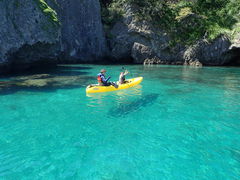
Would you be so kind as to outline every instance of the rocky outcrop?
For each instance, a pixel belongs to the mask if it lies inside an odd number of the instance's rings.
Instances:
[[[107,51],[104,34],[102,28],[100,9],[100,5],[98,0],[59,0],[55,1],[49,0],[0,0],[0,65],[1,71],[5,70],[26,68],[34,64],[38,65],[41,63],[47,62],[47,64],[55,63],[59,61],[67,63],[70,62],[87,62],[99,60],[106,55]]]
[[[173,48],[169,47],[169,38],[167,34],[160,29],[157,29],[149,23],[145,21],[141,21],[141,22],[134,18],[134,13],[137,9],[135,7],[128,5],[124,6],[125,14],[123,18],[113,26],[113,27],[108,33],[112,36],[108,39],[110,46],[111,56],[117,60],[121,61],[123,59],[133,59],[133,63],[143,63],[147,59],[151,59],[155,57],[161,60],[157,62],[165,62],[169,64],[179,63],[179,59],[181,52],[181,47],[177,47]]]
[[[112,36],[108,40],[110,45],[111,55],[114,58],[120,61],[123,59],[133,59],[133,63],[156,64],[192,65],[196,66],[209,65],[225,65],[232,62],[234,58],[239,57],[239,50],[240,42],[239,37],[236,37],[234,43],[226,35],[222,35],[212,41],[209,41],[203,38],[190,46],[184,45],[179,43],[174,46],[170,45],[171,38],[168,33],[159,28],[153,27],[150,23],[143,21],[139,21],[135,18],[134,14],[137,8],[133,6],[127,5],[124,8],[125,13],[122,19],[115,24],[109,32]],[[191,25],[197,24],[196,18],[202,18],[190,13],[190,15],[180,21],[186,25],[189,20]]]
[[[220,36],[212,41],[208,41],[204,38],[190,46],[180,44],[170,45],[171,38],[169,34],[159,27],[152,26],[149,22],[137,20],[134,15],[137,10],[136,7],[125,4],[123,18],[119,20],[108,30],[104,33],[102,26],[99,0],[0,0],[0,72],[7,71],[14,69],[22,69],[30,66],[44,64],[54,64],[58,62],[71,63],[95,62],[105,57],[109,57],[116,62],[122,62],[124,61],[136,63],[155,64],[202,65],[215,65],[240,64],[240,34],[236,34],[231,40],[224,35]],[[194,21],[201,17],[191,14],[182,20],[183,28],[190,20],[192,25],[198,21]],[[108,38],[106,43],[105,33]]]
[[[149,42],[146,38],[146,37],[138,33],[137,34],[133,28],[132,30],[131,24],[126,24],[126,21],[130,21],[126,19],[127,20],[116,23],[112,30],[110,32],[106,32],[110,34],[109,45],[110,45],[109,49],[111,50],[111,58],[115,59],[116,60],[129,60],[131,56],[132,49],[135,42],[137,42],[146,46],[150,43]]]
[[[48,15],[44,14],[37,1],[23,0],[19,1],[15,0],[10,1],[6,0],[2,0],[0,3],[0,61],[0,66],[4,66],[4,70],[8,70],[5,68],[11,68],[14,64],[20,66],[20,64],[25,64],[34,63],[42,60],[57,55],[55,54],[58,50],[57,42],[59,42],[59,36],[60,36],[58,23],[51,20]]]
[[[135,9],[131,6],[126,5],[124,8],[125,9],[126,15],[119,21],[108,31],[105,33],[109,34],[108,42],[110,51],[110,56],[117,61],[121,61],[128,60],[133,58],[135,63],[142,63],[142,60],[136,60],[134,59],[138,50],[140,49],[135,49],[141,46],[148,47],[149,47],[151,43],[149,40],[150,37],[152,32],[151,31],[149,24],[144,24],[148,22],[137,22],[133,17],[133,13]],[[137,43],[134,47],[134,43]],[[133,52],[133,56],[132,58],[132,54]]]
[[[228,54],[229,50],[229,48],[231,44],[230,40],[226,37],[225,36],[221,36],[212,42],[208,42],[207,40],[201,40],[196,43],[193,45],[187,48],[186,49],[183,55],[184,61],[185,59],[185,64],[190,64],[187,62],[192,61],[198,61],[206,65],[223,65],[228,63],[231,59]]]
[[[132,48],[131,55],[132,57],[135,61],[135,63],[140,63],[144,62],[145,59],[152,58],[155,56],[156,56],[153,51],[149,46],[146,46],[142,44],[135,42]]]
[[[229,65],[240,65],[240,33],[237,33],[232,41],[232,43],[230,47],[229,46],[229,50],[228,55],[231,56],[232,61],[229,62]]]

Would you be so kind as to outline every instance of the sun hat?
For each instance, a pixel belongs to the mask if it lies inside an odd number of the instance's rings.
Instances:
[[[101,69],[100,73],[101,72],[102,73],[107,71],[105,69]]]

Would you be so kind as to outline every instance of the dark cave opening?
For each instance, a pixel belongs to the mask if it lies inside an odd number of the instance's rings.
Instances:
[[[224,65],[231,66],[240,66],[240,48],[233,48],[229,53],[231,57],[231,60],[227,63]]]

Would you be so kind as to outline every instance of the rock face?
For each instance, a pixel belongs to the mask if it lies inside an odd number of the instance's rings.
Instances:
[[[62,27],[61,25],[62,39],[62,52],[63,56],[62,58],[65,62],[65,60],[77,62],[81,61],[82,62],[87,62],[96,61],[100,59],[105,56],[107,52],[105,39],[104,35],[101,21],[100,4],[98,0],[58,0],[58,5],[59,3],[58,13],[60,16]]]
[[[145,59],[150,58],[154,58],[152,57],[156,56],[153,51],[153,50],[148,47],[150,46],[146,46],[142,44],[135,42],[133,45],[131,55],[133,59],[134,59],[136,63],[140,63],[144,62]]]
[[[0,0],[0,73],[4,71],[8,71],[12,69],[22,69],[30,66],[42,64],[54,64],[58,62],[71,63],[95,62],[108,56],[116,62],[121,62],[125,61],[129,62],[150,64],[159,63],[157,64],[200,65],[217,65],[240,64],[240,34],[236,34],[232,40],[223,35],[211,42],[204,39],[200,40],[191,46],[186,46],[178,44],[173,47],[169,45],[170,39],[169,34],[165,32],[160,28],[153,27],[149,22],[143,21],[139,21],[133,17],[138,8],[126,4],[124,8],[125,13],[122,19],[117,22],[110,30],[104,33],[102,26],[99,0]],[[106,43],[105,33],[109,36]],[[187,18],[199,18],[192,15]],[[183,24],[190,19],[183,19]]]
[[[110,39],[109,37],[108,41],[111,57],[117,61],[122,61],[127,59],[128,61],[132,58],[131,56],[132,52],[134,55],[132,56],[138,56],[139,51],[140,46],[143,47],[148,48],[148,45],[149,47],[151,43],[149,40],[152,34],[149,24],[145,22],[138,22],[133,18],[133,14],[135,10],[136,9],[131,6],[127,5],[124,8],[126,13],[124,17],[120,21],[116,23],[113,27],[107,34],[110,34]],[[142,63],[142,61],[140,60],[136,60],[135,63]],[[136,43],[135,45],[134,47],[134,43]]]
[[[100,9],[100,5],[98,0],[58,0],[54,1],[50,0],[10,0],[0,0],[0,71],[14,69],[19,69],[27,67],[34,64],[39,64],[45,62],[49,64],[52,62],[55,63],[59,59],[64,62],[86,62],[99,60],[106,55],[107,51],[104,34],[102,28]]]
[[[112,38],[108,39],[110,46],[111,56],[117,60],[128,59],[133,59],[133,62],[136,63],[142,64],[145,59],[150,59],[155,57],[159,58],[161,62],[165,62],[169,64],[173,64],[175,62],[179,61],[181,47],[177,47],[178,53],[172,53],[176,51],[176,48],[170,48],[168,44],[169,40],[168,35],[161,30],[155,28],[149,23],[145,21],[140,21],[142,22],[137,21],[134,17],[134,13],[137,9],[135,7],[128,5],[124,6],[125,12],[123,19],[115,24],[112,29],[108,32]],[[183,59],[182,62],[183,65]]]
[[[56,22],[52,22],[49,17],[44,14],[39,6],[38,2],[29,0],[23,0],[19,1],[15,0],[10,1],[6,0],[2,0],[0,3],[0,65],[3,66],[10,68],[12,64],[27,64],[36,62],[41,60],[47,57],[53,57],[58,50],[57,42],[59,42],[59,28]]]
[[[223,35],[210,42],[205,39],[200,40],[191,46],[187,46],[178,44],[173,47],[169,45],[171,40],[167,33],[160,29],[152,26],[150,23],[143,21],[139,22],[138,20],[134,18],[135,7],[128,5],[127,4],[124,8],[125,13],[122,19],[113,26],[109,33],[111,34],[111,38],[108,39],[110,46],[111,56],[117,60],[121,61],[121,59],[133,59],[134,63],[156,64],[195,65],[193,66],[210,65],[224,65],[228,64],[232,62],[234,57],[239,57],[240,48],[239,37],[233,38],[235,39],[234,43],[229,39]],[[192,18],[199,18],[193,15],[192,15],[182,20],[184,24]]]
[[[183,57],[185,61],[185,64],[188,64],[189,61],[199,61],[203,64],[208,65],[223,65],[229,63],[229,62],[231,59],[232,58],[228,56],[229,48],[231,44],[230,40],[227,38],[223,36],[221,36],[210,43],[206,40],[201,40],[192,46],[188,47],[185,51]]]

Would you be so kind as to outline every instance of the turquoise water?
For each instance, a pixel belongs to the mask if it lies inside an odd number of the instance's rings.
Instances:
[[[238,180],[240,176],[240,68],[224,68],[214,67],[194,68],[178,66],[125,66],[130,72],[129,77],[144,76],[142,84],[133,88],[114,92],[86,96],[85,89],[86,84],[95,83],[95,75],[101,68],[105,67],[112,80],[116,80],[121,66],[73,65],[60,67],[56,70],[45,72],[56,78],[66,78],[58,82],[54,81],[46,85],[39,85],[35,87],[29,85],[21,86],[11,85],[12,82],[21,82],[22,76],[9,77],[0,79],[10,84],[0,90],[0,179],[65,179],[122,180],[144,179],[149,180],[211,180],[215,179],[222,180]]]

